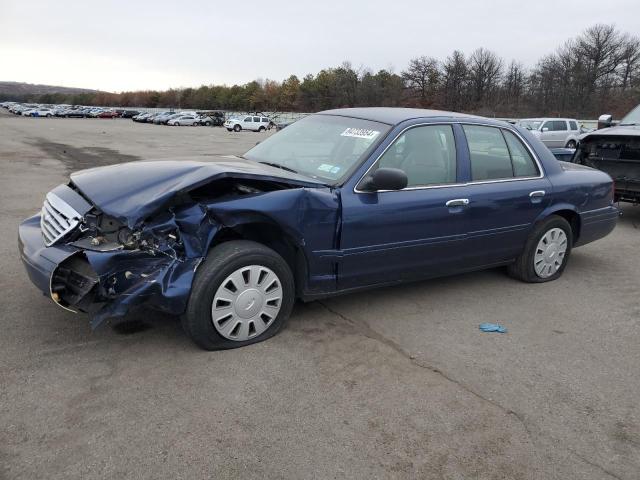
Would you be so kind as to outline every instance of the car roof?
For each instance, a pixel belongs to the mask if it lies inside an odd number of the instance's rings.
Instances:
[[[328,110],[318,112],[318,114],[344,116],[379,122],[394,125],[408,120],[422,118],[459,118],[480,119],[484,117],[460,113],[428,109],[406,108],[384,107],[363,107],[361,108],[347,108]]]

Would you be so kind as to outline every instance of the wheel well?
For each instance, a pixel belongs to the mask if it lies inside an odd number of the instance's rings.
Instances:
[[[232,228],[226,228],[217,234],[210,248],[225,242],[233,240],[250,240],[268,247],[277,252],[288,264],[293,274],[297,295],[300,295],[305,284],[307,268],[306,259],[303,252],[285,232],[281,228],[276,225],[264,222],[242,224]]]
[[[557,215],[565,219],[570,224],[572,231],[573,241],[574,245],[578,240],[580,233],[580,219],[579,215],[575,212],[571,210],[560,210],[552,213],[555,215]]]

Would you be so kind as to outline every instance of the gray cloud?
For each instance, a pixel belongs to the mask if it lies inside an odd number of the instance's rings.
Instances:
[[[180,2],[115,0],[109,2],[20,0],[0,0],[3,24],[0,30],[0,58],[4,60],[2,79],[112,90],[179,87],[213,83],[244,83],[259,77],[281,80],[292,73],[302,76],[348,60],[356,67],[391,68],[400,71],[413,56],[428,55],[443,59],[456,48],[468,52],[480,46],[494,50],[508,61],[514,58],[529,66],[568,39],[594,23],[615,23],[621,30],[640,33],[640,2],[628,0],[609,2],[604,9],[601,0],[529,1],[504,0],[396,1],[261,1],[223,2],[201,1]]]

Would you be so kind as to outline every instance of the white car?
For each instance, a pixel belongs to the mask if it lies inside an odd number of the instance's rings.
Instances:
[[[50,117],[54,116],[54,114],[53,110],[46,108],[33,108],[35,109],[26,110],[22,112],[23,117],[24,116],[39,117]]]
[[[241,118],[229,118],[224,124],[228,131],[233,131],[238,132],[242,130],[250,130],[258,132],[264,131],[270,128],[271,122],[269,118],[261,116],[254,116],[252,115]]]
[[[183,115],[177,116],[168,120],[167,124],[174,126],[200,126],[200,119],[195,115],[185,114],[187,115]]]
[[[582,132],[578,123],[575,119],[557,118],[532,118],[528,119],[521,119],[518,123],[519,126],[526,128],[539,138],[548,148],[576,148],[579,141],[579,136]]]

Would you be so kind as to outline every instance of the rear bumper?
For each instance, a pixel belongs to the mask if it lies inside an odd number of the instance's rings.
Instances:
[[[581,246],[604,237],[610,233],[615,227],[620,213],[617,207],[610,205],[610,206],[599,209],[589,211],[580,213],[580,234],[578,240],[574,246]]]

